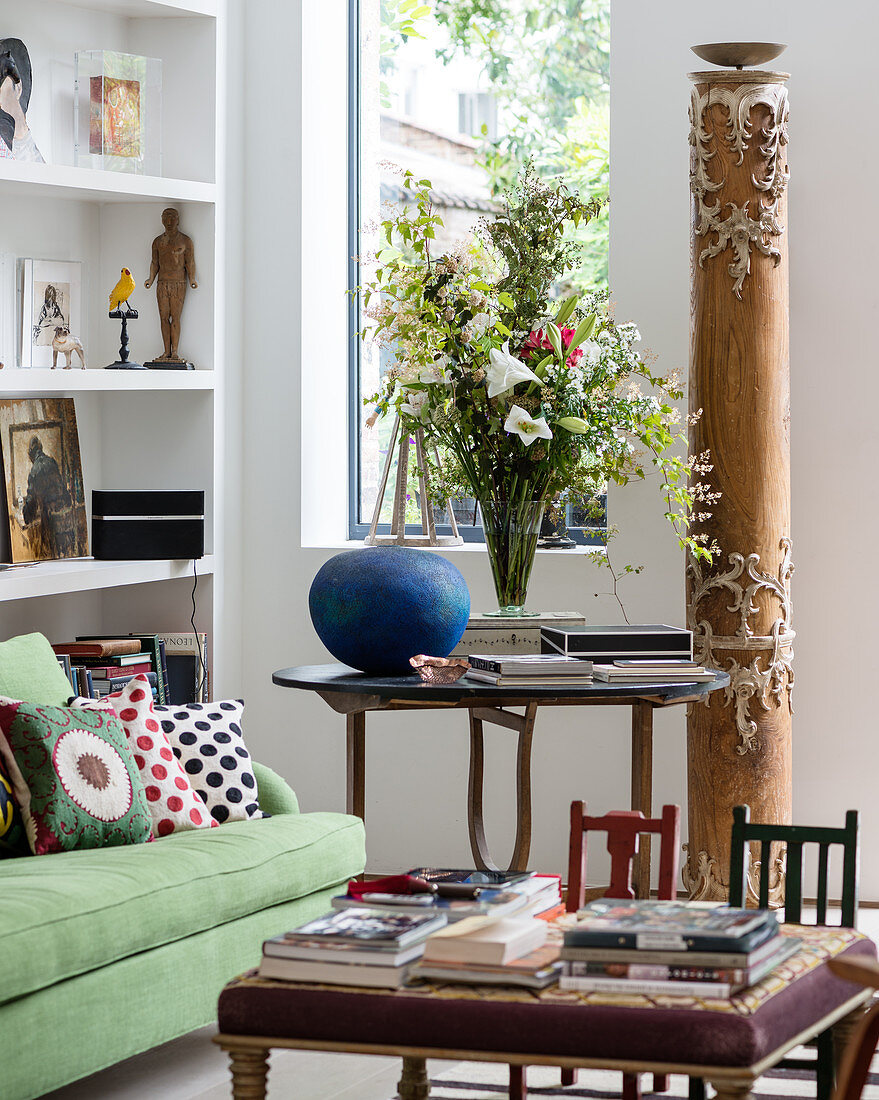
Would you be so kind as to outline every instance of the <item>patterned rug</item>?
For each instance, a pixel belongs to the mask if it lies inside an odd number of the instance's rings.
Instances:
[[[502,1100],[507,1095],[508,1067],[489,1063],[460,1063],[432,1078],[431,1100]],[[527,1071],[528,1094],[530,1098],[549,1098],[553,1100],[618,1100],[621,1095],[621,1074],[613,1072],[596,1070],[579,1070],[577,1085],[561,1089],[559,1070],[552,1067],[532,1066]],[[815,1098],[815,1076],[801,1070],[773,1070],[760,1079],[753,1094],[760,1100],[788,1100],[792,1098]],[[688,1096],[688,1078],[673,1074],[668,1092],[655,1095],[657,1099],[682,1100]],[[879,1054],[874,1059],[867,1085],[862,1095],[862,1100],[879,1100]],[[642,1075],[643,1096],[648,1096],[652,1081],[650,1075]],[[810,1051],[796,1051],[798,1056],[810,1057]]]

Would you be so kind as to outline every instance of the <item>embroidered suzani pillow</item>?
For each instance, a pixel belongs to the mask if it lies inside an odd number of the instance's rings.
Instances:
[[[36,854],[146,842],[151,836],[151,822],[140,776],[132,758],[122,726],[111,708],[87,710],[30,703],[0,697],[0,758],[9,777],[22,816],[30,849]]]
[[[197,793],[203,798],[214,820],[220,823],[263,816],[258,803],[257,786],[250,755],[244,744],[241,726],[244,704],[242,700],[230,700],[222,702],[176,706],[154,706],[154,712]]]
[[[0,757],[0,859],[23,854],[30,854],[19,809],[13,793],[12,784],[4,768],[2,757]]]
[[[211,817],[203,799],[195,792],[172,748],[154,712],[150,685],[145,676],[139,675],[129,681],[121,691],[109,695],[99,703],[84,699],[76,700],[82,707],[90,709],[107,704],[111,705],[123,726],[133,758],[142,780],[155,835],[161,837],[183,830],[216,826],[217,822]]]

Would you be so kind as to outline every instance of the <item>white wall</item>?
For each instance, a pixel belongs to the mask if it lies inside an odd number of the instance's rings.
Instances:
[[[619,317],[635,319],[664,368],[686,367],[688,330],[687,70],[699,66],[688,50],[690,42],[758,38],[790,42],[784,61],[791,70],[791,203],[793,473],[796,657],[794,799],[796,820],[841,824],[846,808],[863,811],[863,894],[879,899],[879,818],[867,630],[876,613],[869,558],[876,543],[871,464],[877,380],[871,349],[877,301],[868,215],[877,174],[869,32],[879,17],[859,3],[829,9],[817,0],[739,1],[734,16],[688,0],[616,0],[613,10],[611,279]],[[262,108],[248,113],[244,141],[244,505],[243,688],[254,752],[291,779],[306,809],[344,808],[344,721],[311,695],[271,687],[273,669],[328,659],[307,619],[307,586],[334,549],[300,548],[300,501],[309,498],[334,529],[340,508],[335,471],[321,502],[320,436],[337,434],[345,413],[338,385],[345,364],[338,303],[345,286],[343,264],[320,240],[337,241],[344,216],[344,124],[338,91],[345,79],[344,0],[306,5],[304,69],[301,5],[248,0],[244,48],[248,71],[260,74]],[[465,815],[467,740],[464,714],[406,714],[369,717],[367,743],[368,862],[372,870],[400,869],[414,861],[458,864],[469,860]],[[569,799],[584,796],[596,812],[628,804],[628,723],[622,710],[543,712],[535,737],[533,867],[563,869]],[[683,563],[663,519],[654,484],[629,488],[611,499],[613,518],[624,530],[614,550],[619,561],[646,565],[644,573],[626,583],[626,602],[633,621],[683,621]],[[604,577],[580,557],[540,555],[534,568],[533,604],[582,610],[594,621],[618,621]],[[489,740],[488,836],[499,859],[507,858],[512,838],[513,741],[500,730]],[[656,716],[655,804],[685,801],[685,720],[679,709]],[[451,552],[479,609],[493,602],[488,567],[480,552]]]

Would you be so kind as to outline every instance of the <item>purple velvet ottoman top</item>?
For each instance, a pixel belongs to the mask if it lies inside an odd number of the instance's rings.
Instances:
[[[290,983],[257,978],[254,971],[231,982],[220,994],[218,1016],[221,1033],[329,1042],[531,1054],[628,1061],[746,1067],[755,1064],[856,996],[860,988],[834,976],[823,963],[841,955],[877,956],[873,942],[854,930],[784,925],[783,933],[801,938],[801,949],[758,984],[726,1000],[687,997],[580,993],[552,988],[537,992],[508,987],[423,983],[399,990],[377,990],[325,985]]]

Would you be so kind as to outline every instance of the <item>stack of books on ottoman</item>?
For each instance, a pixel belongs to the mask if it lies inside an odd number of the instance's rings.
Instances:
[[[356,882],[349,884],[349,894],[335,896],[330,903],[334,909],[342,910],[366,906],[390,913],[409,912],[440,912],[451,923],[475,916],[484,916],[496,919],[514,914],[518,916],[540,916],[547,921],[562,913],[560,877],[529,872],[483,872],[468,870],[419,867],[411,870],[405,875],[366,883]],[[392,893],[391,886],[398,887]]]
[[[588,685],[593,682],[592,662],[575,657],[556,654],[543,654],[532,653],[523,655],[468,654],[470,668],[465,675],[468,679],[499,687],[570,687]]]
[[[563,912],[559,876],[516,873],[418,868],[406,874],[369,882],[351,881],[348,894],[331,899],[334,911],[283,935],[265,941],[259,976],[280,980],[397,989],[406,982],[411,965],[421,957],[432,935],[450,925],[461,929],[454,941],[462,943],[474,936],[462,960],[454,949],[439,947],[435,958],[456,966],[463,961],[486,962],[491,969],[502,966],[515,984],[543,986],[549,965],[558,962],[558,947],[535,954],[544,945],[550,921]],[[515,912],[515,923],[506,919]],[[555,980],[557,965],[550,979]]]
[[[547,921],[515,916],[493,920],[483,917],[471,917],[433,933],[426,942],[420,961],[414,965],[411,972],[413,977],[451,983],[516,985],[536,989],[545,988],[557,981],[560,968],[558,943],[546,943],[550,930]]]
[[[446,915],[438,912],[399,912],[391,915],[366,908],[351,908],[318,918],[294,930],[265,942],[258,976],[282,980],[397,989],[406,981],[409,964],[422,955],[427,936],[446,925]]]
[[[638,900],[624,901],[604,899],[590,903],[578,912],[577,925],[564,932],[560,988],[584,992],[629,993],[651,995],[682,995],[702,998],[727,999],[742,989],[757,983],[797,950],[800,941],[780,934],[777,918],[772,911],[733,908],[713,903]]]

